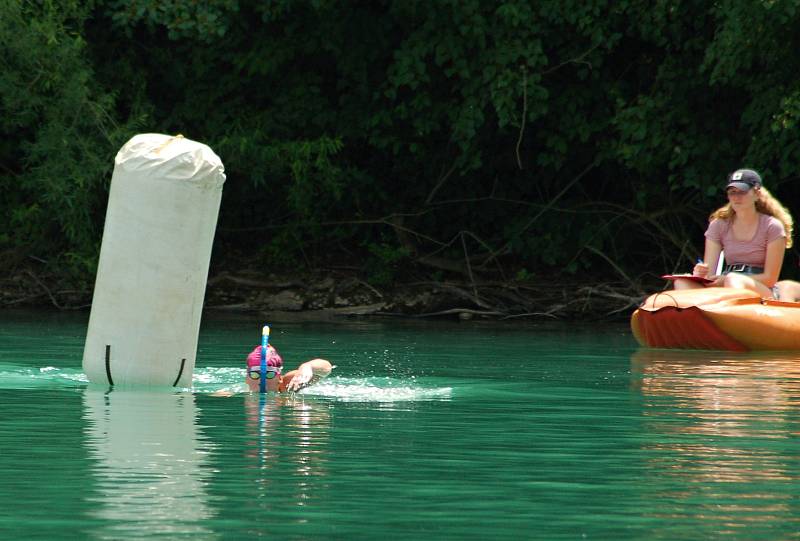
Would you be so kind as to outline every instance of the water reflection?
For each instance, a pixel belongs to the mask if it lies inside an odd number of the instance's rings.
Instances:
[[[86,496],[95,509],[90,515],[100,520],[92,535],[98,539],[153,537],[216,539],[216,535],[203,526],[203,521],[212,515],[204,487],[211,476],[207,467],[209,446],[198,429],[195,397],[189,393],[132,390],[110,391],[97,388],[86,388],[83,396],[85,429],[84,435],[90,458],[96,461],[92,471],[96,479],[94,494]]]
[[[631,360],[633,378],[642,394],[645,443],[648,470],[657,478],[651,486],[662,492],[656,496],[666,502],[661,515],[674,519],[691,516],[706,523],[715,534],[742,532],[755,526],[767,529],[800,521],[793,513],[796,496],[793,487],[799,478],[793,441],[798,434],[797,406],[800,402],[800,359],[792,353],[757,353],[737,354],[714,352],[642,349],[634,353]]]
[[[255,484],[255,499],[262,510],[267,509],[276,501],[269,496],[280,490],[281,498],[290,500],[281,503],[302,507],[315,498],[328,497],[319,492],[326,485],[329,474],[328,448],[331,431],[331,403],[308,401],[297,395],[281,396],[252,393],[244,397],[247,440],[245,447],[246,467],[253,474],[248,476]]]

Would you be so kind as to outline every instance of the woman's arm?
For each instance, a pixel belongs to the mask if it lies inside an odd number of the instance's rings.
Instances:
[[[704,258],[703,262],[696,265],[693,274],[710,278],[716,275],[716,271],[722,250],[722,245],[718,242],[707,238],[705,243]]]
[[[303,387],[315,382],[329,375],[334,366],[327,360],[318,358],[307,361],[303,363],[295,370],[287,374],[285,378],[290,379],[287,385],[287,390],[298,390]]]
[[[752,278],[759,281],[767,287],[770,288],[776,283],[780,275],[786,247],[786,241],[785,237],[781,237],[774,240],[767,245],[766,256],[763,273],[752,275]]]

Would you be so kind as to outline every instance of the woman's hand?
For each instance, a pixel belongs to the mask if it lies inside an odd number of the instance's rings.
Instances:
[[[707,277],[709,270],[708,265],[702,262],[699,262],[694,266],[692,274],[695,276]]]
[[[299,367],[287,386],[287,390],[291,391],[295,391],[299,390],[310,382],[314,375],[314,373],[311,366],[305,363]]]

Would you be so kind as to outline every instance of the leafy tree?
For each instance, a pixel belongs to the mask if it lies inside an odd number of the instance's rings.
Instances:
[[[2,230],[8,232],[0,238],[13,257],[5,259],[6,265],[26,254],[53,261],[62,272],[84,275],[86,270],[93,273],[104,209],[106,188],[113,164],[114,152],[132,129],[116,123],[113,94],[99,90],[93,78],[92,68],[85,54],[86,45],[81,26],[91,11],[91,5],[78,2],[20,2],[5,0],[0,3],[0,46],[3,52],[0,62],[0,133],[0,173],[7,199],[3,201]]]
[[[12,184],[5,225],[23,232],[20,239],[5,242],[60,254],[94,253],[113,151],[136,129],[176,133],[208,143],[221,155],[228,172],[217,240],[228,251],[257,246],[265,263],[292,266],[346,257],[367,261],[376,282],[389,283],[415,263],[426,272],[486,273],[530,277],[550,267],[599,277],[661,271],[687,264],[700,248],[707,214],[721,202],[720,185],[727,172],[744,164],[760,169],[776,195],[791,202],[800,152],[796,135],[800,107],[797,62],[791,51],[798,40],[798,5],[794,0],[751,2],[560,0],[441,0],[381,0],[374,2],[212,0],[208,1],[102,0],[80,5],[66,0],[33,4],[4,0],[0,21],[4,52],[0,84],[3,112],[0,150],[3,179]]]

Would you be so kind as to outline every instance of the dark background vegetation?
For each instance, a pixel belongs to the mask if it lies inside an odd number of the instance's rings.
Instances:
[[[0,275],[21,274],[87,289],[93,282],[114,155],[133,134],[144,132],[178,133],[209,145],[223,160],[227,173],[212,266],[288,271],[350,267],[372,286],[385,287],[407,280],[490,279],[524,283],[621,281],[635,288],[665,272],[688,269],[701,250],[707,214],[723,202],[722,184],[728,172],[745,165],[762,171],[766,186],[794,212],[798,198],[800,91],[800,12],[795,1],[681,0],[499,0],[295,1],[181,0],[0,0]],[[789,252],[783,277],[795,276],[797,255]]]

